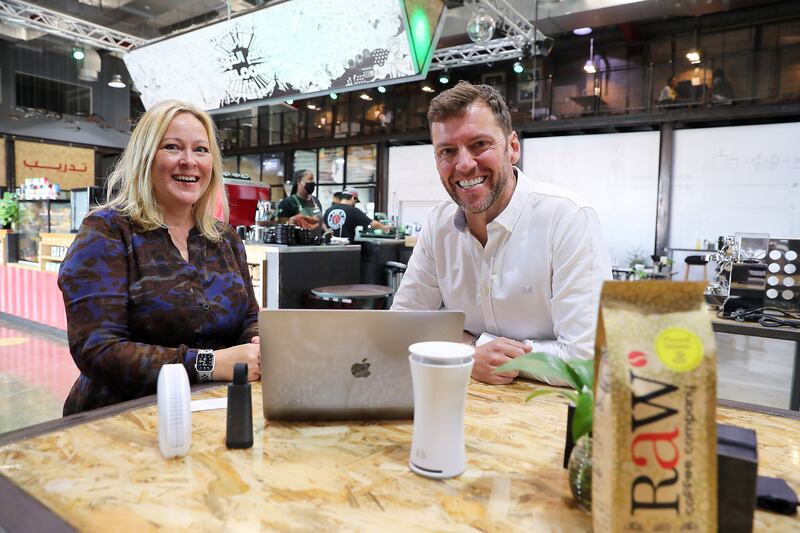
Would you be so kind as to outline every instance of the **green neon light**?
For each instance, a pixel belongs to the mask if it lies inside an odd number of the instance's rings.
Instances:
[[[416,68],[418,72],[423,68],[425,64],[432,45],[432,35],[429,21],[424,9],[419,6],[415,6],[409,19],[410,35],[411,46],[416,64]]]

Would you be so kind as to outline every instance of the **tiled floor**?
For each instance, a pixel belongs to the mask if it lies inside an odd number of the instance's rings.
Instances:
[[[41,332],[0,319],[0,434],[9,431],[60,417],[64,400],[79,373],[70,355],[65,338]],[[788,409],[794,350],[793,342],[725,334],[715,334],[718,351],[718,395],[722,398]]]
[[[70,355],[66,339],[34,330],[0,319],[0,434],[20,428],[60,417],[64,401],[79,372]]]

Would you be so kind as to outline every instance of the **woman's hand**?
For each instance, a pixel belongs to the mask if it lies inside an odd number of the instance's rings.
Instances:
[[[215,350],[215,367],[212,378],[215,381],[232,381],[233,377],[233,371],[235,363],[242,362],[246,363],[248,367],[248,381],[255,381],[259,379],[261,375],[260,362],[261,361],[259,340],[258,336],[252,338],[250,343],[219,350]]]

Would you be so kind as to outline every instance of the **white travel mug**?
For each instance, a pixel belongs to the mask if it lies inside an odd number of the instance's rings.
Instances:
[[[414,424],[409,466],[412,471],[422,476],[434,478],[448,478],[460,475],[466,468],[464,433],[464,410],[466,391],[474,361],[474,348],[462,344],[451,342],[421,342],[409,346],[409,358],[413,385],[414,403]]]

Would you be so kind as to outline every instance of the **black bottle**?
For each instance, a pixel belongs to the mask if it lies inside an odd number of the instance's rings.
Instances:
[[[240,449],[253,447],[252,406],[251,387],[247,380],[247,363],[236,363],[234,367],[234,376],[233,383],[228,388],[226,447],[231,448],[236,448]]]

